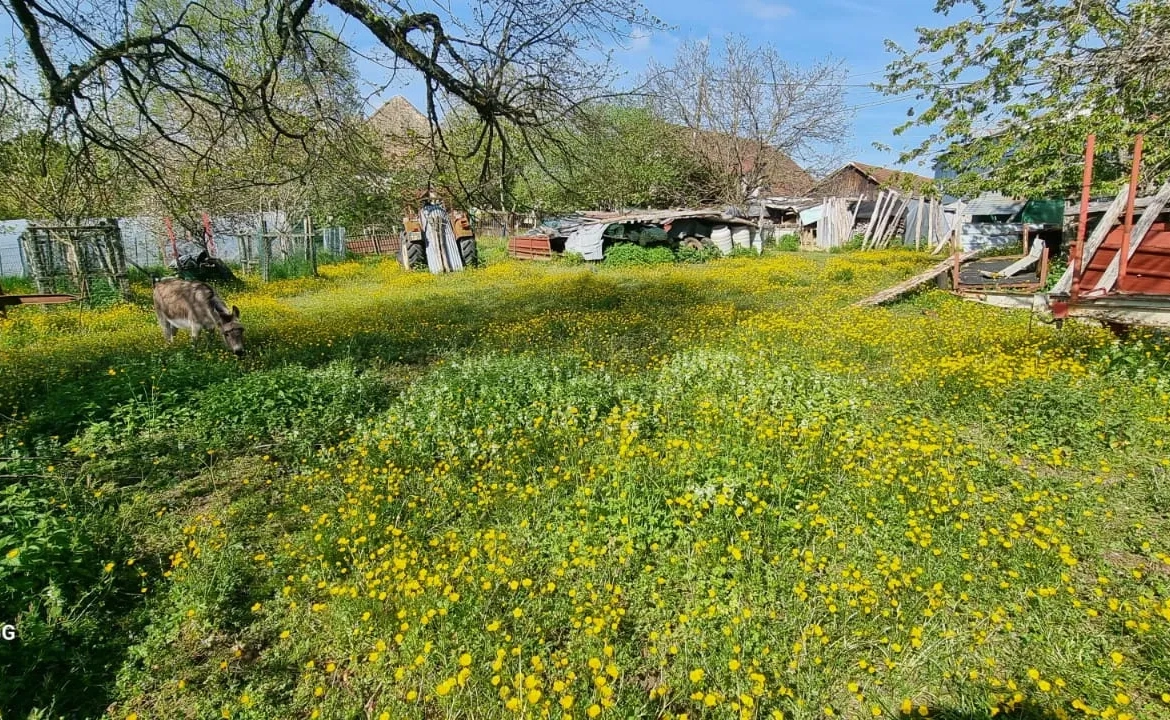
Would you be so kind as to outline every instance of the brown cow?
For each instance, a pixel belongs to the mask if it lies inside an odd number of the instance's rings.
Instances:
[[[244,354],[243,337],[244,327],[239,323],[240,311],[235,305],[229,309],[208,284],[173,278],[169,278],[156,281],[153,293],[155,310],[166,341],[172,342],[177,329],[188,329],[193,342],[203,330],[217,330],[228,348],[238,357]]]

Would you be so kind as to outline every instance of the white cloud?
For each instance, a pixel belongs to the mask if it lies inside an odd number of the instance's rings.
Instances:
[[[791,15],[794,11],[792,7],[783,3],[767,2],[764,0],[746,0],[743,4],[743,8],[747,13],[760,20],[767,21],[776,20]]]
[[[649,48],[651,43],[651,32],[645,29],[637,28],[631,33],[629,50],[633,52],[638,52],[643,51]]]

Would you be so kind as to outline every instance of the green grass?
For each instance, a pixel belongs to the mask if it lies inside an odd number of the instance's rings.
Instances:
[[[21,641],[0,646],[2,717],[274,718],[553,717],[826,717],[1057,718],[1083,716],[1080,706],[1117,719],[1170,717],[1170,511],[1165,444],[1170,390],[1165,339],[1143,332],[1121,344],[1102,330],[1069,323],[1063,330],[930,290],[894,307],[858,311],[848,304],[929,265],[930,257],[903,251],[728,258],[704,263],[626,267],[515,263],[488,241],[484,269],[436,278],[371,260],[322,266],[322,275],[224,291],[242,309],[249,355],[240,362],[215,343],[164,345],[140,285],[134,303],[98,308],[19,309],[0,328],[0,603]]]

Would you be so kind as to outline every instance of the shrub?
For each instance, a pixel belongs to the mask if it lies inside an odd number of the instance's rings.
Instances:
[[[673,263],[675,259],[675,255],[668,247],[662,246],[643,247],[628,243],[619,243],[608,248],[605,253],[605,263],[610,266],[627,266],[650,265]]]
[[[680,263],[697,264],[704,263],[722,257],[717,248],[708,246],[698,249],[691,247],[681,246],[676,253],[676,261]]]
[[[798,236],[794,234],[787,234],[780,237],[777,243],[778,249],[785,252],[792,252],[799,251],[800,247],[800,241]]]

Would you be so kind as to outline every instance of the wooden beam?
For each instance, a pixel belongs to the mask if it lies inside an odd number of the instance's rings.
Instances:
[[[908,206],[911,199],[909,196],[900,196],[895,208],[887,219],[887,226],[883,234],[880,247],[884,248],[888,246]]]
[[[871,215],[871,219],[863,240],[862,249],[866,249],[869,245],[870,239],[874,232],[882,206],[887,193],[881,189],[875,202],[875,207]]]
[[[925,198],[920,196],[918,202],[916,217],[914,234],[915,248],[916,251],[920,249],[921,241],[921,234],[923,222],[923,214],[925,211]]]
[[[59,294],[33,294],[31,295],[0,295],[0,307],[24,304],[42,305],[47,304],[57,304],[75,302],[81,299],[73,295]]]
[[[1044,242],[1039,240],[1034,243],[1030,252],[1018,261],[998,272],[980,271],[980,274],[984,277],[997,279],[1013,277],[1015,275],[1040,261],[1042,250],[1046,247]]]
[[[1080,274],[1079,266],[1087,267],[1089,263],[1119,219],[1128,196],[1129,188],[1128,183],[1123,186],[1108,210],[1098,223],[1092,234],[1084,244],[1082,252],[1074,252],[1074,261],[1066,270],[1050,293],[1057,295],[1069,295],[1073,287],[1074,277]],[[1077,233],[1083,233],[1085,229],[1079,229]]]
[[[854,304],[858,307],[868,307],[880,305],[898,298],[952,270],[952,267],[976,256],[979,252],[972,250],[949,258],[921,273],[905,281]]]
[[[1151,203],[1147,206],[1129,238],[1128,253],[1125,258],[1126,262],[1133,257],[1138,247],[1149,232],[1158,217],[1170,201],[1170,180],[1160,190]],[[1120,275],[1120,269],[1123,251],[1119,251],[1114,257],[1101,279],[1094,288],[1095,291],[1109,291],[1114,289]]]

